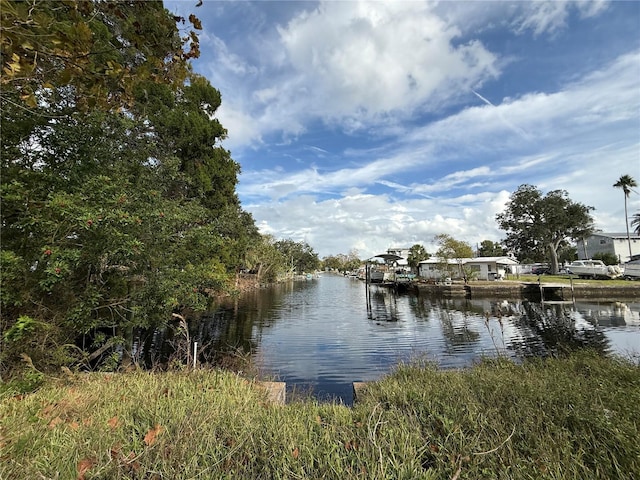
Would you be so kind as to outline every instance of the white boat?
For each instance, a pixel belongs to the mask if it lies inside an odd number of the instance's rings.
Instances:
[[[576,275],[580,278],[607,278],[612,279],[622,276],[622,270],[616,265],[606,265],[600,260],[576,260],[570,264],[567,268],[568,273]]]
[[[624,278],[631,280],[640,280],[640,260],[634,260],[624,264]]]

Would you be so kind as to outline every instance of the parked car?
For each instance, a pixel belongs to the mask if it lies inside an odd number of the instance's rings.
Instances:
[[[550,273],[550,269],[548,266],[542,265],[536,265],[531,269],[532,274],[537,275],[548,274]]]

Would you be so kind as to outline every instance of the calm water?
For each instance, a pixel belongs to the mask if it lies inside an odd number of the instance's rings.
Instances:
[[[515,360],[531,355],[544,356],[563,349],[590,346],[607,353],[619,353],[640,358],[640,303],[605,302],[542,306],[538,303],[496,299],[444,299],[412,294],[397,295],[382,287],[371,286],[371,312],[367,311],[364,282],[326,273],[313,280],[289,283],[253,292],[239,300],[205,316],[199,324],[192,327],[191,338],[204,346],[199,360],[210,360],[216,352],[238,350],[251,353],[261,372],[286,382],[288,389],[311,390],[318,399],[338,398],[347,403],[352,403],[352,382],[378,379],[399,362],[420,356],[434,361],[444,368],[466,367],[483,356],[507,355]]]

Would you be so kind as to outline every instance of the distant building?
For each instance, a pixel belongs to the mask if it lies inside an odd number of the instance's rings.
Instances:
[[[397,261],[397,266],[404,267],[408,266],[408,257],[410,253],[410,248],[396,247],[387,249],[387,254],[392,255],[397,255],[403,258]]]
[[[589,259],[593,258],[595,254],[605,254],[607,253],[616,255],[620,263],[624,263],[629,260],[629,250],[628,241],[626,233],[609,233],[597,232],[586,238],[577,241],[577,254],[579,260]],[[636,234],[630,234],[632,256],[640,255],[640,235]]]

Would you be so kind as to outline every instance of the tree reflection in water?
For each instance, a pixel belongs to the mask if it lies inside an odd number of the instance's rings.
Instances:
[[[597,329],[586,322],[577,325],[575,311],[561,304],[547,304],[535,303],[524,301],[523,306],[523,314],[516,318],[515,324],[521,328],[523,332],[527,332],[520,341],[511,342],[509,346],[521,356],[528,357],[533,356],[542,357],[562,355],[576,350],[589,348],[604,354],[609,351],[609,342],[603,331]]]
[[[419,294],[396,294],[390,289],[374,286],[370,290],[370,310],[366,305],[365,286],[362,282],[334,276],[315,281],[284,284],[251,292],[218,305],[215,310],[188,321],[188,339],[199,344],[199,363],[218,364],[221,357],[238,354],[256,356],[256,362],[267,363],[278,372],[285,371],[300,379],[306,374],[319,376],[317,371],[330,372],[327,376],[352,379],[370,377],[415,354],[425,354],[445,367],[464,368],[483,356],[503,355],[512,358],[555,356],[575,349],[590,348],[605,353],[620,352],[620,338],[624,336],[625,345],[640,337],[639,303],[601,302],[566,304],[543,304],[516,299],[486,298],[481,299],[449,298]],[[172,357],[184,362],[189,350],[186,333],[176,321],[163,331],[140,333],[137,344],[137,359],[141,365],[152,366],[169,363]]]

